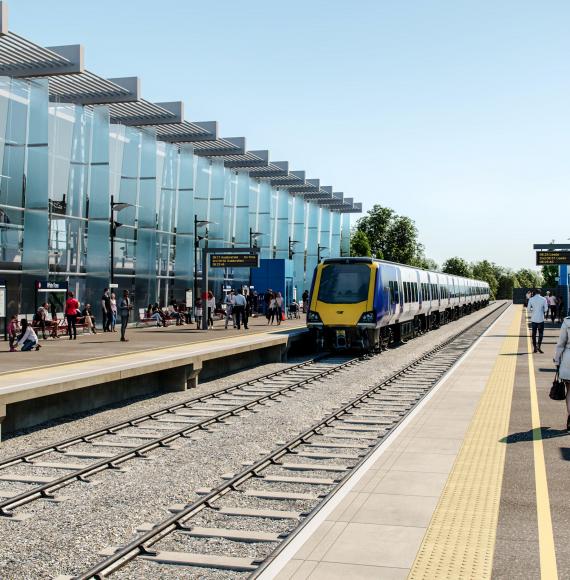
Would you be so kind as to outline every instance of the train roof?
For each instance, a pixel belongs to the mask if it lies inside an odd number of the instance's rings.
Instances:
[[[445,272],[438,272],[415,266],[369,257],[340,257],[338,258],[327,258],[322,260],[322,263],[341,263],[345,264],[356,263],[365,263],[369,264],[376,263],[381,263],[396,266],[414,269],[435,274],[454,276],[466,280],[470,280],[485,283],[483,284],[489,285],[486,281],[473,278],[468,278],[454,274],[450,274]]]

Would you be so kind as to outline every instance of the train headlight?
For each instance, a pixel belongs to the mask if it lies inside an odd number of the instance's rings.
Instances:
[[[375,323],[376,321],[376,315],[374,311],[370,311],[363,313],[360,318],[359,323]]]
[[[318,313],[314,311],[309,311],[307,315],[307,321],[310,322],[317,323],[322,322],[322,321]]]

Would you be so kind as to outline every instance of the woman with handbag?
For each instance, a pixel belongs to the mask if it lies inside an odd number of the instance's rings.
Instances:
[[[564,384],[566,388],[566,401],[568,417],[567,420],[567,430],[570,430],[570,317],[566,317],[562,322],[559,338],[556,347],[554,359],[553,359],[558,368],[557,373],[559,378]]]

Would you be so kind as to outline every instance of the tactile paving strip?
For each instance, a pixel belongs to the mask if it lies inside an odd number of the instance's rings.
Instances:
[[[500,502],[506,447],[500,440],[508,433],[509,420],[517,360],[516,354],[518,347],[522,309],[518,308],[492,371],[464,441],[409,575],[410,580],[471,578],[482,579],[491,577],[493,557]]]

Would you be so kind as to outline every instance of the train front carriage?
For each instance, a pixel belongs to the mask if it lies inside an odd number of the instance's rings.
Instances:
[[[382,286],[378,263],[371,259],[361,258],[349,258],[345,259],[327,259],[315,269],[309,309],[307,316],[307,325],[315,333],[317,342],[320,347],[346,348],[355,347],[368,350],[373,346],[375,332],[383,315],[381,304],[388,300],[388,289]]]

